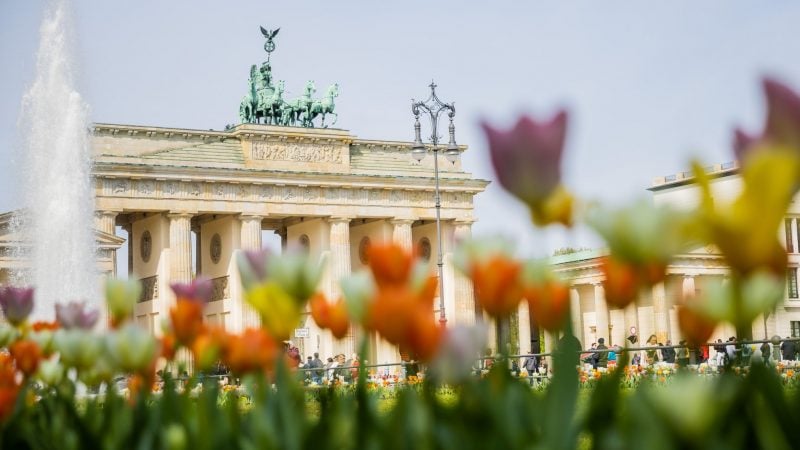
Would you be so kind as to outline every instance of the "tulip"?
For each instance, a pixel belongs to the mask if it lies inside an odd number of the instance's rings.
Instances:
[[[47,385],[54,386],[60,383],[65,374],[65,368],[57,359],[46,359],[41,361],[38,368],[37,377],[39,379]]]
[[[157,355],[155,339],[145,330],[133,324],[130,323],[113,332],[108,335],[107,344],[108,353],[119,368],[127,372],[145,374],[151,369]]]
[[[20,387],[10,356],[0,352],[0,421],[4,421],[12,412],[15,406]]]
[[[123,322],[131,318],[136,304],[141,297],[142,285],[140,281],[133,279],[124,280],[118,279],[108,279],[106,282],[106,300],[111,321],[113,326],[118,326]]]
[[[288,293],[276,282],[267,282],[253,287],[245,293],[245,299],[259,314],[262,320],[262,326],[266,329],[278,340],[288,340],[301,317],[303,304],[298,302],[295,298]]]
[[[196,337],[203,332],[205,325],[203,322],[203,314],[204,304],[194,301],[181,298],[176,303],[169,311],[173,334],[178,343],[183,345],[190,346]]]
[[[271,255],[269,251],[264,248],[259,250],[246,250],[238,253],[236,259],[239,270],[242,283],[245,289],[248,289],[267,277],[267,266]]]
[[[308,255],[301,253],[288,253],[270,258],[267,268],[267,276],[266,280],[273,281],[302,307],[309,298],[315,293],[323,272],[323,262],[313,262]]]
[[[432,305],[437,286],[437,279],[428,275],[428,271],[415,268],[411,253],[394,244],[382,245],[375,244],[369,247],[369,265],[377,284],[373,299],[367,303],[364,322],[366,328],[377,332],[390,343],[410,350],[419,360],[426,361],[433,357],[440,343],[442,330],[434,321]]]
[[[743,165],[749,164],[750,155],[763,151],[777,150],[784,149],[800,157],[800,95],[787,86],[771,78],[765,78],[762,83],[767,103],[767,115],[761,136],[751,136],[736,128],[734,139],[734,154]]]
[[[66,329],[77,328],[89,330],[93,328],[99,318],[99,309],[92,309],[86,310],[85,303],[71,302],[65,305],[59,304],[55,304],[56,318],[61,327]]]
[[[278,344],[264,330],[256,328],[250,328],[245,330],[241,335],[232,335],[229,340],[225,354],[225,362],[232,372],[236,374],[244,374],[254,372],[264,371],[270,368],[279,354]]]
[[[213,294],[213,284],[211,280],[204,277],[198,277],[188,284],[182,283],[171,283],[170,286],[178,301],[182,300],[195,302],[204,305],[210,301]]]
[[[104,344],[103,340],[92,334],[80,329],[60,329],[54,333],[53,340],[54,349],[59,353],[61,362],[68,367],[74,367],[80,370],[86,369],[92,366],[103,351]]]
[[[41,350],[37,344],[30,340],[18,340],[9,347],[9,352],[14,359],[17,369],[27,377],[28,377],[35,373],[42,358],[42,354]]]
[[[43,330],[39,331],[34,331],[28,334],[28,338],[33,341],[37,343],[46,357],[48,357],[53,353],[54,349],[53,339],[54,337],[54,332],[50,330]]]
[[[223,352],[227,345],[229,337],[224,330],[218,327],[211,327],[195,339],[191,348],[197,368],[201,370],[208,370],[212,368],[218,360],[220,360]]]
[[[626,307],[631,303],[635,301],[642,283],[637,272],[637,268],[619,261],[612,257],[604,257],[601,261],[601,265],[600,269],[604,276],[603,284],[606,302],[610,305],[622,309]]]
[[[334,303],[330,303],[323,294],[317,293],[310,301],[311,316],[320,328],[325,329],[330,329],[333,336],[337,339],[341,339],[345,337],[349,329],[349,322],[346,303],[341,299]]]
[[[23,323],[31,313],[33,308],[33,298],[34,288],[20,288],[8,286],[10,287],[0,288],[0,306],[6,319],[12,324],[17,326]]]
[[[490,155],[499,183],[508,191],[522,201],[530,208],[535,222],[540,225],[555,223],[571,224],[571,211],[572,197],[561,185],[561,167],[567,123],[567,113],[561,110],[548,122],[539,122],[527,116],[520,117],[513,129],[506,131],[498,130],[486,123],[481,123],[489,143]]]
[[[538,263],[527,263],[522,276],[522,283],[524,296],[528,303],[530,312],[536,323],[546,330],[555,332],[563,329],[569,316],[570,306],[569,288],[565,283],[556,277],[548,266]]]
[[[687,305],[678,309],[678,321],[681,332],[689,346],[694,347],[707,342],[716,327],[718,322],[700,309],[694,306]]]
[[[464,242],[458,249],[454,258],[456,267],[470,277],[474,285],[476,300],[480,307],[493,317],[498,318],[504,317],[516,310],[523,297],[523,289],[520,277],[522,273],[523,265],[518,261],[512,260],[510,246],[506,241],[497,239],[473,240]]]

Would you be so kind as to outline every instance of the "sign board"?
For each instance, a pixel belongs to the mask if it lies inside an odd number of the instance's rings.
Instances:
[[[310,334],[309,332],[309,328],[297,328],[294,330],[294,334],[296,338],[308,338]]]

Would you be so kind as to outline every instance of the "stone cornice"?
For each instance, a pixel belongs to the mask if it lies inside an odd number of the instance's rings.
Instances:
[[[97,161],[93,166],[93,176],[97,178],[145,180],[168,180],[254,184],[279,184],[303,186],[386,189],[397,190],[420,190],[429,191],[433,189],[435,181],[428,177],[328,173],[303,173],[292,171],[274,171],[259,169],[237,168],[205,168],[174,166],[157,166],[142,164],[108,163]],[[452,191],[476,194],[483,191],[489,182],[485,180],[464,178],[440,178],[441,188],[444,192]]]

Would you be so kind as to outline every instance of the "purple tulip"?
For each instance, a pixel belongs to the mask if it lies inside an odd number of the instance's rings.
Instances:
[[[750,152],[761,144],[791,148],[800,154],[800,95],[785,85],[771,78],[764,78],[763,87],[767,103],[767,115],[763,133],[759,136],[750,136],[738,129],[735,130],[734,145],[734,155],[742,164]]]
[[[531,207],[536,208],[552,194],[561,182],[561,163],[566,135],[567,111],[561,110],[551,120],[544,122],[538,122],[527,116],[520,117],[515,126],[507,131],[498,130],[484,122],[482,126],[485,132],[489,143],[491,160],[499,182],[504,188]]]
[[[32,311],[33,307],[33,298],[34,288],[27,288],[7,287],[0,289],[0,306],[7,320],[14,325],[18,325],[25,321]]]
[[[244,251],[244,256],[254,275],[257,279],[262,280],[266,277],[266,265],[268,250],[264,249],[258,250],[248,250]]]
[[[186,284],[182,283],[171,283],[170,286],[178,299],[193,301],[205,304],[209,302],[213,294],[213,284],[211,280],[202,276],[196,278],[190,283]]]
[[[99,310],[95,308],[87,308],[84,302],[70,302],[65,305],[59,304],[55,304],[56,315],[56,319],[62,328],[69,329],[77,328],[82,329],[92,329],[99,319]]]

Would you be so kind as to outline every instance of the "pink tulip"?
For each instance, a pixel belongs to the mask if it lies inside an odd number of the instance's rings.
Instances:
[[[762,83],[767,103],[767,116],[763,131],[760,136],[751,136],[736,128],[734,138],[734,155],[741,163],[745,163],[748,154],[762,144],[773,146],[787,147],[800,154],[800,95],[785,85],[773,79],[765,78]]]
[[[14,325],[19,325],[25,321],[32,311],[33,307],[33,298],[34,288],[27,288],[7,287],[0,289],[0,306],[7,320]]]
[[[89,329],[93,328],[99,318],[99,309],[87,309],[85,303],[81,302],[71,302],[65,305],[59,304],[55,304],[56,315],[56,319],[62,328],[69,329],[76,328],[85,329]]]
[[[171,283],[170,286],[178,299],[193,301],[204,304],[209,302],[213,294],[213,284],[210,279],[203,277],[197,277],[192,282],[187,284],[183,283]]]
[[[527,204],[531,205],[544,201],[561,182],[561,166],[567,123],[567,113],[561,110],[550,121],[538,122],[527,116],[520,117],[515,126],[507,131],[498,130],[484,122],[482,126],[485,132],[489,143],[491,160],[500,183],[504,188]]]

